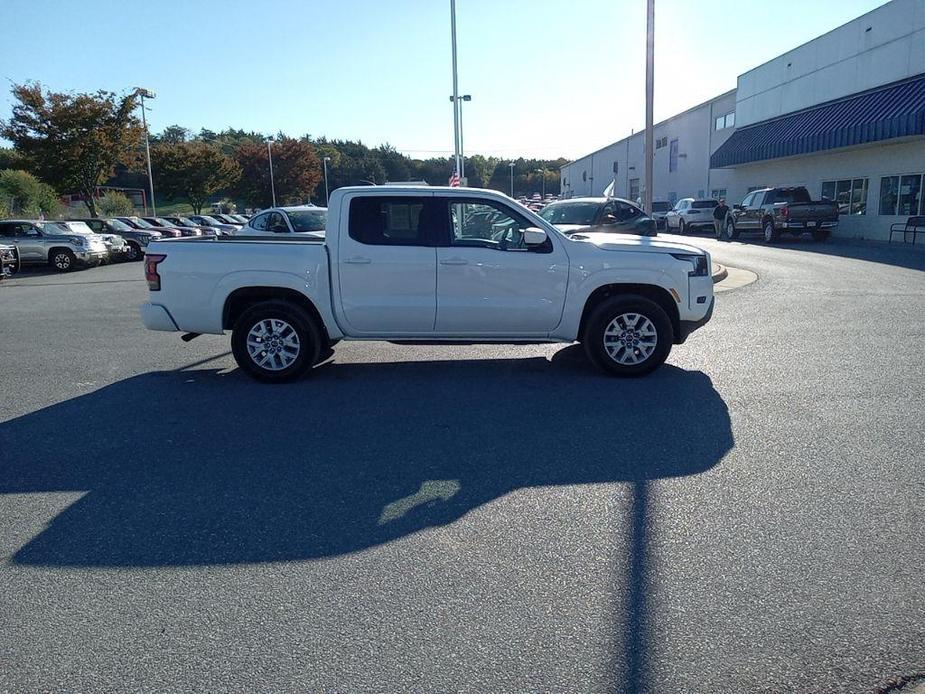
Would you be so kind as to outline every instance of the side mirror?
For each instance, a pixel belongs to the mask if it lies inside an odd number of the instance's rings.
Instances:
[[[535,227],[529,227],[523,231],[524,242],[526,246],[539,246],[546,242],[547,238],[547,234],[545,230]]]

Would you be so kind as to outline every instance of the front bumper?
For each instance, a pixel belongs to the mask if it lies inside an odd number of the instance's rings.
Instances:
[[[704,325],[712,319],[715,303],[715,297],[711,297],[709,307],[705,315],[700,320],[689,321],[681,320],[679,323],[679,333],[676,337],[675,344],[680,344],[684,343],[690,334]]]
[[[85,251],[82,251],[75,253],[75,257],[82,263],[99,263],[105,261],[108,257],[110,253],[106,250],[89,250]]]
[[[142,322],[148,330],[175,332],[179,331],[179,329],[166,308],[160,305],[149,303],[143,303],[140,308],[140,314]]]

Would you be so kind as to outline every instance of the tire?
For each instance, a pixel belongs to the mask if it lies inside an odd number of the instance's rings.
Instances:
[[[764,221],[763,230],[764,239],[766,243],[775,243],[779,241],[780,237],[780,232],[774,225],[773,221],[769,219]]]
[[[76,256],[69,249],[63,248],[53,249],[49,256],[49,263],[51,267],[60,272],[68,272],[74,269],[77,263]]]
[[[818,230],[812,232],[812,237],[814,242],[824,242],[828,240],[829,236],[829,232],[826,230]]]
[[[231,342],[233,356],[241,369],[254,379],[265,382],[276,383],[295,381],[308,371],[318,360],[321,344],[320,331],[314,319],[301,307],[285,301],[272,300],[255,304],[244,311],[234,325]],[[265,345],[273,345],[263,350],[261,344],[266,340]]]
[[[624,377],[634,377],[646,375],[660,366],[666,359],[670,352],[674,336],[671,322],[665,311],[657,304],[649,299],[636,295],[623,295],[607,299],[594,309],[588,321],[582,337],[583,346],[590,361],[607,374]],[[645,333],[654,331],[654,344],[649,343],[652,348],[646,353]],[[629,347],[622,343],[624,339],[635,340]],[[643,358],[633,363],[629,360]]]
[[[132,242],[128,242],[130,250],[126,258],[127,261],[141,261],[144,257],[144,252],[138,244]]]
[[[685,235],[687,232],[687,227],[685,222],[684,219],[680,219],[678,231],[679,235]]]
[[[725,236],[728,241],[734,240],[738,238],[740,233],[732,219],[729,219],[726,224],[725,229]]]

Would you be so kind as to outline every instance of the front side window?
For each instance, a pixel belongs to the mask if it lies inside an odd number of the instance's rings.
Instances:
[[[349,236],[360,243],[371,245],[405,245],[420,246],[429,245],[425,226],[422,222],[427,201],[419,198],[361,196],[351,200],[349,214]]]
[[[271,212],[267,214],[266,229],[271,232],[280,233],[285,233],[289,232],[289,228],[282,213],[278,212]]]
[[[267,222],[269,215],[267,214],[262,214],[257,216],[250,220],[249,225],[252,229],[260,231],[267,231]]]
[[[754,199],[755,195],[754,193],[749,193],[743,201],[741,206],[747,208],[751,206]]]
[[[526,250],[523,230],[532,226],[526,219],[499,205],[483,202],[450,201],[451,246],[469,246],[493,248],[500,250]]]
[[[326,210],[320,210],[302,211],[296,211],[288,212],[288,217],[294,231],[299,232],[311,232],[324,231],[326,226],[327,216]]]

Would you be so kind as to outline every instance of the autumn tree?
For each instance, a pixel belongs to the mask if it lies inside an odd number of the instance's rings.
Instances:
[[[277,204],[300,204],[308,201],[322,177],[321,163],[315,149],[310,143],[290,138],[283,138],[272,144],[273,174]],[[272,205],[272,198],[267,145],[253,142],[244,142],[236,150],[235,157],[241,169],[241,177],[234,189],[235,194],[249,205],[264,208]]]
[[[133,163],[138,154],[143,131],[133,114],[136,104],[135,93],[121,96],[105,91],[77,94],[44,92],[40,84],[13,85],[14,103],[11,119],[0,124],[0,135],[11,141],[17,151],[29,161],[31,171],[59,191],[80,193],[91,215],[96,216],[94,192],[96,187],[112,176],[118,163]]]
[[[202,141],[159,143],[151,147],[152,167],[159,192],[169,199],[175,200],[182,199],[190,203],[196,214],[200,213],[203,206],[214,194],[234,185],[238,181],[242,171],[233,159],[224,154],[217,145]]]

